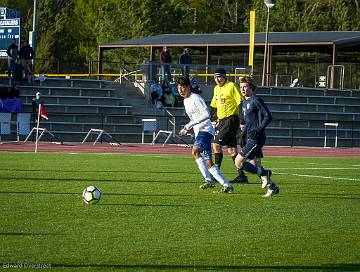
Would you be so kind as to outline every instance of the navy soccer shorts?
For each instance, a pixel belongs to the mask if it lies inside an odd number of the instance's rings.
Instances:
[[[249,160],[260,158],[263,158],[262,147],[264,146],[265,142],[265,138],[263,139],[254,140],[248,138],[246,143],[244,147],[240,150],[239,154]]]

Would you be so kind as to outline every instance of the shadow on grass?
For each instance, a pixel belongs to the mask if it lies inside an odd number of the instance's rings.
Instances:
[[[186,194],[150,194],[130,193],[119,193],[117,194],[113,193],[107,194],[107,193],[103,195],[110,196],[138,196],[143,197],[141,196],[148,197],[189,197],[194,195]],[[9,191],[1,192],[0,190],[0,194],[34,194],[53,195],[76,195],[81,196],[81,193],[76,192],[50,192],[30,191],[27,192],[23,191]]]
[[[161,170],[157,171],[150,171],[146,169],[142,170],[141,169],[135,170],[95,170],[84,170],[79,172],[84,173],[121,173],[119,174],[128,173],[135,173],[158,174],[162,174],[166,173],[171,174],[183,174],[187,172],[181,171],[166,171],[166,167]],[[0,169],[0,171],[13,172],[27,172],[25,173],[32,172],[39,172],[43,173],[48,172],[55,173],[53,172],[60,173],[71,173],[73,174],[75,170],[71,170],[51,169]],[[186,174],[194,174],[194,172],[190,171]]]
[[[27,178],[21,177],[1,177],[0,180],[6,180],[37,181],[79,181],[94,182],[95,179],[83,178],[55,178],[35,177],[25,177]],[[173,181],[161,180],[132,180],[112,179],[105,179],[101,178],[101,179],[97,181],[102,182],[112,182],[133,183],[160,183],[175,184],[194,183],[194,181],[189,181],[183,180],[177,181],[171,180]]]
[[[2,232],[1,231],[0,236],[45,236],[56,235],[60,235],[62,234],[56,233],[39,233],[23,232]]]
[[[110,203],[111,204],[105,203],[107,204],[101,204],[101,206],[131,206],[148,207],[194,207],[193,205],[175,204],[137,204],[139,203],[132,204],[128,204]]]
[[[281,266],[282,265],[272,266],[249,266],[245,265],[241,266],[232,265],[214,266],[192,265],[115,265],[72,265],[52,264],[52,267],[74,268],[82,268],[105,269],[124,269],[125,271],[132,270],[142,270],[146,271],[147,269],[155,271],[172,270],[187,271],[185,270],[194,271],[208,270],[215,271],[236,271],[240,270],[249,271],[259,270],[272,271],[340,271],[360,271],[360,264],[330,264],[315,266],[308,266],[304,265],[294,266],[287,265]]]

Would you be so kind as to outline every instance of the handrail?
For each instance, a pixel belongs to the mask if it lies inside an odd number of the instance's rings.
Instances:
[[[175,132],[176,128],[176,117],[167,109],[163,107],[164,112],[169,116],[167,116],[168,118],[167,117],[168,122],[173,126],[172,130],[174,136],[176,132],[176,130]]]

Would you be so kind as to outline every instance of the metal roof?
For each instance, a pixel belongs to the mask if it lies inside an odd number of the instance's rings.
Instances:
[[[164,45],[173,46],[248,46],[249,42],[249,33],[216,33],[214,34],[167,34],[134,39],[114,41],[106,44],[99,45],[99,47],[104,48],[137,47],[160,47]],[[360,31],[331,31],[329,32],[270,32],[268,36],[268,45],[274,45],[338,45],[342,47],[360,45]],[[265,41],[265,32],[259,32],[255,34],[255,45],[264,45]]]

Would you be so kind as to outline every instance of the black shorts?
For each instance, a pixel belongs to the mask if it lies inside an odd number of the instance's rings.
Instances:
[[[218,144],[222,146],[235,147],[237,147],[237,140],[236,136],[239,128],[240,122],[238,114],[221,119],[216,128],[216,133],[214,141],[214,143]]]

